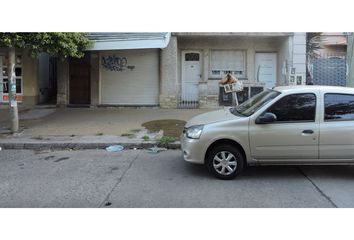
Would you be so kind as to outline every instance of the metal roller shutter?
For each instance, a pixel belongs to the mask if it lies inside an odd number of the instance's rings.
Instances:
[[[143,50],[132,50],[110,51],[104,51],[100,52],[100,56],[101,94],[101,104],[124,105],[158,105],[159,83],[159,49],[145,49]]]

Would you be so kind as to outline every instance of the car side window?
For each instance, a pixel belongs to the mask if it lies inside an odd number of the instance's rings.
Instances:
[[[327,93],[324,97],[324,105],[325,111],[324,120],[327,121],[335,121],[354,120],[354,95],[347,94]]]
[[[270,112],[276,115],[277,119],[276,123],[277,122],[287,122],[310,121],[315,121],[316,109],[316,95],[312,93],[304,93],[300,94],[294,94],[288,95],[282,98],[272,105],[266,112]]]

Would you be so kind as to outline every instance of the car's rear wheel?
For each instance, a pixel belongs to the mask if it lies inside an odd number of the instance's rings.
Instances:
[[[234,178],[242,172],[243,168],[244,158],[242,154],[239,149],[231,145],[218,145],[210,150],[206,158],[206,164],[209,171],[218,178],[226,180],[229,180]]]

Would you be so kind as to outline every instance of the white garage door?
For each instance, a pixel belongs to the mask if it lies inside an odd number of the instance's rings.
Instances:
[[[128,105],[158,105],[159,83],[159,62],[158,58],[159,54],[157,49],[145,49],[143,50],[133,50],[111,51],[103,51],[100,53],[101,95],[101,104]]]

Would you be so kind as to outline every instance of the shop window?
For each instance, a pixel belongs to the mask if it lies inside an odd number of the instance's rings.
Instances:
[[[22,94],[22,58],[19,54],[16,58],[15,72],[16,76],[16,93],[18,94]],[[2,60],[3,66],[2,64],[3,83],[3,92],[4,94],[8,94],[9,93],[8,74],[8,57],[6,56],[2,56]]]
[[[210,78],[220,78],[224,77],[228,72],[234,75],[238,78],[246,78],[246,63],[245,65],[246,59],[246,55],[245,51],[235,50],[212,50],[210,60]]]

